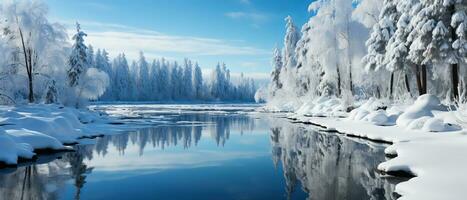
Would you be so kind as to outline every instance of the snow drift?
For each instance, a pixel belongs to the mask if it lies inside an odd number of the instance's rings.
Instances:
[[[88,110],[82,110],[56,105],[27,105],[18,107],[0,106],[0,162],[9,165],[14,165],[18,163],[18,158],[22,158],[31,159],[35,155],[34,150],[65,150],[66,148],[63,144],[77,142],[79,138],[87,137],[101,134],[104,130],[94,125],[101,123],[107,121],[97,114]]]

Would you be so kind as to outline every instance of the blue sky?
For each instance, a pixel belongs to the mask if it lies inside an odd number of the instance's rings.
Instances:
[[[282,45],[284,31],[284,19],[287,15],[291,15],[299,27],[310,18],[306,8],[312,0],[140,0],[136,1],[126,0],[82,0],[78,1],[66,0],[46,0],[49,6],[51,20],[61,22],[71,29],[75,21],[79,21],[84,29],[89,35],[87,41],[97,48],[107,48],[113,57],[119,52],[125,52],[129,58],[136,58],[141,49],[149,59],[164,57],[169,59],[182,61],[185,57],[198,61],[204,69],[213,68],[217,62],[224,61],[233,72],[244,72],[250,75],[263,76],[271,71],[270,60],[272,49],[277,44]]]

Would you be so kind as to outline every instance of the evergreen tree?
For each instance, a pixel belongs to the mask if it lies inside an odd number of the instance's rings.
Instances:
[[[193,97],[193,93],[192,74],[192,64],[190,60],[186,59],[185,60],[183,75],[182,81],[183,85],[182,87],[183,89],[184,97],[187,99],[192,99]]]
[[[79,83],[80,76],[82,75],[89,66],[89,62],[87,52],[87,48],[85,44],[84,43],[84,37],[88,35],[82,31],[79,23],[76,23],[76,32],[74,36],[71,38],[75,41],[74,42],[69,60],[69,68],[67,72],[68,76],[68,82],[70,87],[76,87]]]
[[[150,89],[149,72],[149,65],[144,56],[144,52],[140,51],[138,61],[136,65],[134,65],[134,69],[137,73],[136,79],[138,95],[137,93],[137,99],[140,100],[148,100],[149,98]]]
[[[204,97],[203,92],[204,88],[203,87],[203,80],[201,68],[199,67],[198,63],[195,63],[195,68],[193,78],[193,86],[196,100],[197,99],[201,99]]]

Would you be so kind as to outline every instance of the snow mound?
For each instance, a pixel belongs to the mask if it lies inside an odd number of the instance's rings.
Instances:
[[[87,136],[98,135],[108,130],[109,126],[105,126],[106,122],[99,114],[86,110],[82,110],[54,105],[25,105],[16,107],[0,106],[0,143],[0,162],[13,165],[17,163],[18,158],[31,158],[35,155],[34,150],[38,149],[65,150],[64,143],[76,143],[79,139]]]
[[[387,101],[379,100],[375,98],[370,98],[358,108],[351,111],[347,119],[350,120],[369,122],[369,123],[380,126],[386,126],[395,125],[395,122],[400,113],[393,111],[386,111],[387,107]]]
[[[450,115],[446,115],[447,111],[447,107],[441,104],[440,100],[434,95],[427,94],[419,97],[414,103],[414,104],[407,108],[405,112],[397,119],[396,124],[401,127],[405,127],[408,129],[417,130],[421,130],[427,132],[438,132],[455,131],[463,129],[458,125],[451,123],[446,123],[453,120],[449,120]]]
[[[442,105],[440,101],[436,96],[428,94],[426,94],[421,96],[415,101],[413,105],[408,108],[398,119],[396,122],[397,124],[398,125],[402,127],[406,127],[410,125],[414,120],[424,117],[432,117],[434,116],[432,112],[434,110],[446,110],[446,108]]]
[[[379,110],[372,112],[365,116],[364,120],[376,125],[385,125],[388,121],[389,118],[384,110]]]
[[[41,133],[36,131],[33,131],[25,129],[20,129],[22,130],[8,130],[6,131],[9,136],[17,143],[26,143],[30,145],[33,149],[62,149],[63,147],[62,143],[61,143],[56,139],[50,136]]]
[[[285,99],[277,99],[273,101],[269,102],[265,105],[264,110],[268,111],[269,112],[293,112],[297,110],[302,104],[302,102],[297,99],[292,99],[288,98],[287,100]]]
[[[2,162],[6,164],[11,165],[17,164],[17,161],[18,157],[31,158],[35,155],[33,151],[32,147],[27,144],[23,143],[18,143],[14,141],[11,137],[9,137],[3,129],[0,129],[0,145],[1,149],[0,154],[0,162]]]
[[[343,104],[340,99],[333,97],[320,97],[316,99],[317,100],[307,102],[302,105],[298,110],[297,108],[296,114],[304,116],[317,116],[321,117],[326,116],[346,116],[346,110],[343,105]]]

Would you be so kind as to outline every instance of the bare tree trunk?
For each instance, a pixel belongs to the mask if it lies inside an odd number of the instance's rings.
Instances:
[[[376,90],[376,98],[380,99],[381,98],[381,94],[380,89],[377,85]]]
[[[33,75],[32,56],[32,52],[30,48],[26,48],[26,45],[24,39],[23,33],[21,28],[19,28],[19,32],[21,41],[24,58],[25,66],[27,74],[28,80],[28,88],[29,86],[28,99],[29,103],[33,103],[34,101],[33,79]]]
[[[406,72],[404,76],[405,84],[406,88],[408,93],[411,95],[411,92],[409,79],[407,74]]]
[[[28,97],[29,103],[33,103],[35,101],[34,99],[33,80],[32,75],[28,75],[28,84],[29,88]]]
[[[451,67],[452,85],[452,93],[454,100],[457,100],[459,97],[459,71],[458,64],[452,64]]]
[[[349,77],[349,81],[350,87],[349,85],[350,91],[353,97],[354,92],[353,91],[353,86],[352,69],[352,61],[351,50],[351,46],[350,37],[351,39],[350,30],[350,22],[351,18],[349,15],[347,18],[346,34],[347,44],[348,42],[347,51],[347,56],[349,67],[348,65]]]
[[[339,66],[338,65],[336,66],[337,70],[337,86],[338,96],[341,96],[341,79]]]
[[[354,94],[353,87],[352,73],[351,66],[349,69],[350,86],[350,91],[352,95]]]
[[[423,93],[423,89],[420,73],[420,69],[419,65],[416,65],[416,73],[415,73],[416,75],[417,87],[419,95],[422,95]]]
[[[458,100],[459,98],[459,68],[458,64],[452,64],[451,67],[451,71],[452,89],[452,97],[454,100]],[[452,16],[456,12],[456,8],[457,9],[455,4],[450,4],[452,5],[448,7],[449,15]],[[458,38],[457,34],[455,32],[457,31],[451,28],[450,27],[451,33],[452,31],[451,36],[452,41],[456,41]]]
[[[393,99],[394,95],[393,96],[394,88],[394,72],[391,72],[390,83],[390,99]]]
[[[428,89],[427,80],[427,67],[426,65],[422,65],[422,75],[421,73],[422,79],[423,93],[421,94],[427,94],[427,87]]]

